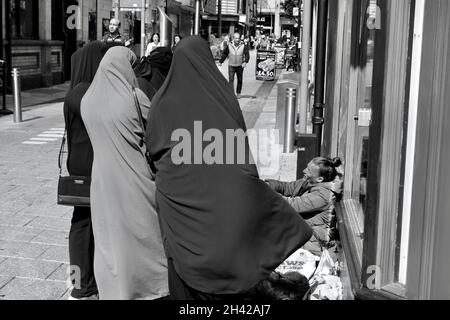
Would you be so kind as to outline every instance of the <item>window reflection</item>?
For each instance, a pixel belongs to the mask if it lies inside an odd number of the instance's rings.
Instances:
[[[372,89],[373,67],[375,43],[375,32],[379,17],[377,17],[377,1],[371,0],[366,9],[367,24],[363,26],[363,36],[361,40],[361,68],[362,78],[360,84],[360,102],[358,106],[358,140],[357,142],[359,158],[359,191],[359,200],[363,209],[366,204],[368,170],[369,152],[369,130],[371,118],[372,106]]]

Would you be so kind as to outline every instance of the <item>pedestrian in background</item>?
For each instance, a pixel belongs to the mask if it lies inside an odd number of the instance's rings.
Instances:
[[[95,255],[95,273],[100,299],[154,299],[168,296],[167,271],[167,262],[162,243],[155,200],[156,187],[145,157],[144,131],[137,108],[139,108],[145,122],[150,104],[149,100],[139,88],[132,66],[136,59],[135,53],[125,47],[114,47],[107,52],[100,65],[96,75],[81,104],[81,114],[91,141],[94,152],[91,187],[91,204],[93,228],[96,248]],[[138,107],[135,103],[135,96],[138,101]]]
[[[237,83],[236,94],[237,98],[240,98],[242,89],[243,81],[243,71],[250,59],[249,52],[249,47],[241,41],[240,34],[236,32],[233,38],[233,42],[229,43],[227,47],[223,51],[221,59],[219,61],[219,66],[222,66],[222,64],[228,57],[229,81],[234,91],[234,82],[235,74],[237,77]]]
[[[93,41],[74,53],[71,58],[71,79],[70,90],[67,94],[64,103],[64,116],[67,135],[68,156],[67,161],[67,168],[70,175],[77,176],[91,176],[93,157],[93,152],[90,140],[81,117],[80,106],[82,98],[88,89],[94,77],[102,58],[106,52],[107,48],[106,44],[99,41]],[[75,285],[68,300],[83,300],[98,299],[98,292],[94,274],[94,249],[95,249],[90,207],[76,207],[73,212],[69,237],[69,259],[74,271],[79,267],[80,275],[80,283]]]
[[[174,163],[175,142],[172,134],[177,130],[187,131],[187,137],[194,137],[195,123],[200,120],[204,130],[212,128],[224,138],[229,130],[246,130],[245,122],[237,99],[216,65],[207,42],[198,36],[192,36],[180,42],[175,52],[171,68],[165,82],[153,99],[149,115],[149,123],[146,133],[149,154],[156,167],[157,200],[164,242],[168,260],[170,296],[174,299],[205,299],[248,298],[247,292],[267,276],[291,254],[311,237],[311,230],[303,219],[284,200],[259,178],[256,166],[252,163],[248,141],[237,151],[248,156],[241,162],[234,148],[229,149],[219,145],[222,160],[212,164],[190,164],[198,156],[202,157],[203,149],[200,155],[189,152],[189,163]],[[233,164],[224,164],[224,159],[232,158]]]
[[[128,47],[132,44],[132,40],[122,36],[119,30],[120,30],[121,23],[118,19],[114,18],[110,20],[109,29],[109,33],[106,33],[102,40],[108,47],[119,46],[124,46]]]
[[[172,53],[175,49],[175,48],[180,41],[181,41],[182,37],[180,35],[176,34],[174,37],[174,43],[172,47]]]
[[[149,56],[152,51],[157,47],[161,46],[160,40],[160,36],[158,33],[154,33],[151,38],[151,42],[148,44],[146,49],[145,56]]]

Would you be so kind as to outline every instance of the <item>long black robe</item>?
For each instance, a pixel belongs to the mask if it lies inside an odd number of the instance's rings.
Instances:
[[[94,77],[101,60],[106,52],[107,48],[105,44],[99,41],[95,41],[88,44],[74,53],[71,59],[72,76],[70,90],[67,94],[64,103],[64,115],[67,132],[67,142],[68,148],[67,167],[70,175],[90,176],[93,159],[93,152],[91,144],[80,113],[80,104],[82,99]]]
[[[216,128],[225,138],[227,129],[247,131],[240,107],[231,87],[216,66],[207,42],[200,37],[194,36],[182,40],[177,46],[169,73],[163,85],[153,99],[146,135],[149,153],[157,168],[156,181],[157,190],[156,197],[166,253],[173,261],[176,272],[189,286],[204,293],[221,294],[232,294],[247,291],[264,278],[291,254],[311,238],[311,229],[281,196],[272,191],[266,183],[260,180],[255,165],[247,158],[245,164],[195,164],[174,164],[172,151],[179,141],[172,141],[172,134],[178,129],[186,129],[195,140],[194,121],[201,121],[203,131]],[[247,139],[244,148],[249,149]],[[227,149],[222,155],[227,158]],[[200,154],[191,154],[192,159]],[[202,144],[203,149],[210,142]],[[229,155],[236,160],[236,155]]]
[[[138,82],[140,88],[147,96],[151,100],[162,85],[167,75],[170,68],[173,54],[168,47],[157,47],[152,51],[150,55],[144,58],[138,63],[134,69]]]

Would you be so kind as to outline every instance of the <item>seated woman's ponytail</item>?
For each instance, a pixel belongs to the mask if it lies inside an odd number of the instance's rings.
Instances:
[[[334,181],[338,173],[336,169],[337,167],[341,166],[342,162],[340,158],[338,157],[337,157],[333,159],[326,157],[319,157],[312,160],[319,168],[319,173],[321,177],[323,177],[324,181],[322,182],[330,182]]]
[[[332,159],[331,162],[334,167],[337,168],[342,165],[342,162],[340,158],[338,157],[336,157]]]

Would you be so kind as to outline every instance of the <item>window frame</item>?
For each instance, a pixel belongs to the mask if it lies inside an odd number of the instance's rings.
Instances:
[[[407,137],[407,128],[412,45],[414,21],[415,0],[378,0],[381,13],[381,29],[376,29],[372,89],[372,121],[369,134],[369,157],[366,204],[363,209],[357,200],[353,200],[348,188],[356,177],[347,174],[348,165],[346,171],[347,187],[346,200],[337,206],[338,226],[355,297],[365,299],[405,299],[407,295],[407,287],[398,282],[398,251],[396,247],[401,239],[401,229],[396,226],[401,223],[402,201],[402,182],[404,178],[405,159],[406,153],[404,142]],[[351,46],[344,45],[344,50],[354,58],[358,52],[359,31],[352,27]],[[353,114],[351,105],[348,107],[347,116],[346,158],[352,154],[353,144],[349,139]],[[350,87],[341,92],[341,106],[343,101],[355,99],[355,83],[350,82]],[[362,253],[358,249],[361,245],[356,221],[364,210],[364,232]],[[352,24],[361,24],[358,6],[354,6],[352,11],[345,14],[352,17]],[[353,64],[343,63],[342,73],[350,74],[350,79],[357,77],[357,71],[349,69]],[[362,256],[362,261],[356,260],[357,255]],[[349,6],[355,5],[353,1],[348,1]],[[375,280],[376,287],[371,286]],[[355,63],[352,57],[351,63]]]
[[[402,298],[406,298],[406,287],[398,283],[396,277],[399,267],[396,261],[397,246],[401,238],[397,226],[398,221],[401,217],[401,190],[400,183],[402,178],[401,173],[404,166],[405,149],[402,147],[406,136],[404,128],[407,117],[407,110],[409,91],[408,87],[410,70],[408,66],[412,49],[412,40],[414,4],[414,0],[399,0],[395,1],[379,0],[382,16],[381,28],[377,34],[382,40],[385,46],[384,52],[380,52],[381,48],[375,49],[375,56],[384,55],[384,59],[380,59],[374,64],[384,64],[378,66],[374,65],[375,73],[383,71],[383,79],[380,79],[381,74],[373,76],[376,89],[372,97],[375,106],[379,106],[382,112],[372,112],[378,116],[371,121],[379,121],[379,126],[371,126],[370,156],[371,162],[369,166],[369,198],[366,210],[368,216],[374,219],[366,219],[362,273],[362,282],[366,288],[371,275],[368,271],[371,266],[378,266],[380,271],[379,278],[379,289]]]
[[[12,39],[31,40],[39,40],[39,0],[32,0],[32,7],[31,11],[32,17],[32,26],[33,34],[30,36],[21,36],[22,31],[21,24],[20,9],[18,10],[16,9],[14,20],[15,24],[15,34],[12,34],[11,37]],[[6,0],[15,3],[15,8],[20,8],[20,0]],[[11,13],[11,17],[13,16]],[[18,34],[19,31],[19,36]]]

